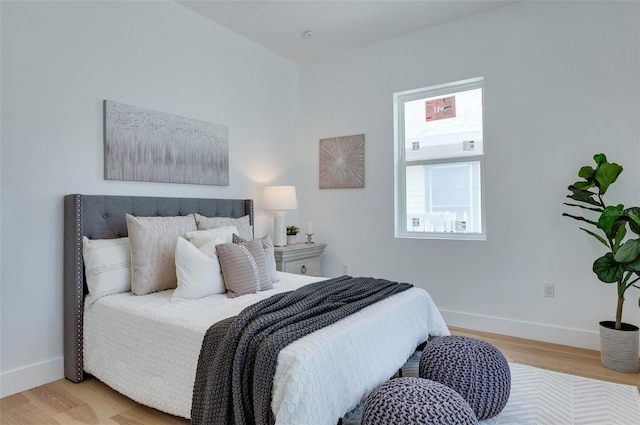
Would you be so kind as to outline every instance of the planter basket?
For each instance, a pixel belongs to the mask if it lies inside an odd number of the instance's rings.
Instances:
[[[604,367],[620,372],[629,373],[634,373],[638,372],[638,365],[640,329],[634,325],[622,323],[622,330],[615,330],[615,322],[611,321],[601,321],[600,327],[601,361]]]

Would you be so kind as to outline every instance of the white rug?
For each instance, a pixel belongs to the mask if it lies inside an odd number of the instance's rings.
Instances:
[[[640,425],[640,394],[635,386],[618,384],[550,371],[520,364],[510,363],[512,386],[509,400],[503,411],[498,416],[478,422],[483,425]],[[403,368],[403,376],[418,376],[418,356],[414,356]],[[342,420],[345,425],[355,425],[360,423],[362,406],[353,411]]]
[[[495,417],[479,422],[484,425],[526,424],[573,425],[593,424],[602,425],[640,425],[640,394],[637,387],[595,380],[514,363],[510,364],[512,376],[512,386],[509,400],[503,411]]]

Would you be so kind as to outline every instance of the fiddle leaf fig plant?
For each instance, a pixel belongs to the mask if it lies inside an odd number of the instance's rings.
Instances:
[[[585,232],[596,239],[607,248],[607,252],[593,263],[592,269],[600,281],[610,284],[615,284],[618,296],[616,312],[615,329],[622,329],[622,314],[626,291],[632,287],[640,289],[640,223],[640,207],[625,208],[623,204],[613,205],[605,205],[604,196],[608,189],[618,178],[623,171],[623,167],[615,163],[608,162],[606,156],[601,153],[594,156],[596,167],[584,166],[580,168],[578,175],[582,180],[576,182],[567,188],[571,193],[566,196],[575,202],[564,202],[565,205],[585,210],[585,214],[598,216],[594,219],[590,219],[583,216],[566,213],[561,214],[587,224],[591,228],[579,227]],[[637,304],[640,306],[640,297]]]

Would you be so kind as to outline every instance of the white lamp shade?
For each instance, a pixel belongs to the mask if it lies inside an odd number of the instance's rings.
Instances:
[[[273,242],[275,246],[286,246],[286,214],[285,210],[297,209],[297,203],[295,186],[268,186],[264,188],[263,208],[269,210],[275,210],[274,217],[274,227]]]
[[[263,203],[264,209],[271,210],[292,210],[297,209],[297,202],[295,186],[268,186],[264,188],[264,194]]]

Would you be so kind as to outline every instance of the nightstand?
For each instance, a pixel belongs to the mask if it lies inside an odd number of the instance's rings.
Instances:
[[[298,244],[288,245],[284,247],[275,247],[274,250],[277,270],[290,273],[314,276],[320,276],[321,272],[321,265],[320,258],[326,246],[324,243],[315,243],[311,244],[299,243]]]

